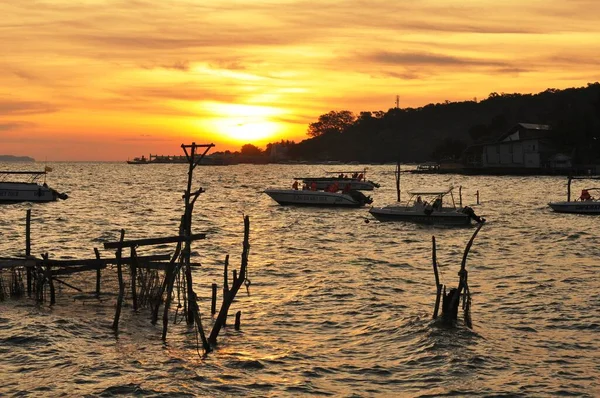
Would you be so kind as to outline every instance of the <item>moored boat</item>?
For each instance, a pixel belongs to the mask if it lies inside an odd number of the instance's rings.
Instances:
[[[342,189],[349,185],[348,189],[355,190],[372,190],[381,186],[373,181],[366,180],[366,169],[359,171],[351,171],[347,172],[343,171],[339,172],[326,172],[326,174],[330,174],[332,176],[322,177],[299,177],[294,179],[304,182],[306,185],[310,186],[314,183],[314,187],[318,190],[326,190],[330,185],[337,184]]]
[[[127,160],[127,163],[130,164],[145,164],[149,163],[148,159],[143,155],[140,157],[136,157],[132,160]]]
[[[69,197],[64,193],[60,193],[54,189],[50,188],[45,182],[45,176],[49,168],[43,171],[0,171],[0,203],[38,202],[46,202],[55,201],[58,199],[66,199]],[[21,180],[15,181],[13,180],[9,181],[8,178],[20,178]],[[44,180],[41,184],[39,180],[44,175]]]
[[[578,180],[583,179],[600,180],[600,177],[596,176],[585,177],[583,176],[573,177],[575,176],[568,176],[567,193],[567,200],[564,201],[551,202],[547,204],[556,212],[561,213],[586,214],[591,214],[600,215],[600,188],[598,187],[588,188],[582,189],[580,196],[576,200],[571,200],[571,184],[572,180],[576,179]]]
[[[422,189],[409,191],[410,197],[406,204],[398,203],[381,207],[373,207],[369,211],[374,217],[380,221],[403,221],[426,224],[437,225],[465,226],[470,225],[473,220],[477,222],[484,222],[485,220],[479,217],[474,213],[473,209],[467,206],[459,208],[455,205],[454,198],[452,194],[453,186],[445,189]],[[452,205],[446,205],[443,200],[448,195],[451,199]]]

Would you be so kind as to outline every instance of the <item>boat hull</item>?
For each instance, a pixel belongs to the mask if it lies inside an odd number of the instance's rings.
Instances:
[[[365,205],[366,203],[356,200],[349,194],[325,192],[323,191],[296,190],[289,190],[267,189],[264,192],[281,205],[321,206],[324,207],[332,206],[337,207],[360,207]]]
[[[457,211],[437,212],[432,212],[429,216],[422,211],[413,211],[410,209],[395,207],[389,207],[377,208],[373,207],[369,211],[378,221],[402,221],[422,224],[435,225],[466,226],[471,225],[472,218],[468,215]]]
[[[47,202],[56,201],[58,198],[58,193],[53,189],[34,183],[3,182],[4,183],[0,183],[0,203],[38,202]]]
[[[562,213],[585,214],[591,214],[600,215],[600,201],[584,201],[570,202],[564,201],[562,202],[552,202],[547,204],[556,212]]]

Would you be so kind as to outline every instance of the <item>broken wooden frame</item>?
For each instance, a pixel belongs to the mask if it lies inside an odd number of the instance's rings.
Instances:
[[[118,295],[115,315],[112,326],[117,332],[122,307],[125,299],[125,283],[123,267],[129,266],[132,305],[134,312],[141,306],[149,305],[152,309],[152,324],[157,323],[159,307],[163,303],[163,328],[162,339],[166,339],[169,316],[169,311],[175,288],[175,282],[179,281],[177,293],[183,293],[184,311],[188,325],[196,325],[203,344],[204,351],[208,353],[216,342],[219,332],[226,323],[227,314],[234,299],[242,284],[250,285],[247,275],[247,268],[249,249],[249,216],[244,216],[244,237],[242,257],[239,273],[234,269],[232,287],[229,291],[227,279],[229,255],[225,260],[223,298],[221,307],[208,339],[204,332],[192,280],[192,267],[201,265],[190,262],[192,242],[205,238],[205,234],[192,234],[192,216],[194,204],[204,190],[200,188],[191,193],[193,171],[214,144],[200,145],[181,145],[189,162],[187,189],[183,196],[185,207],[177,236],[129,240],[125,240],[125,230],[121,230],[119,240],[115,242],[106,242],[103,249],[116,249],[114,259],[102,259],[97,248],[94,248],[95,258],[79,260],[51,260],[46,252],[41,259],[30,256],[30,210],[27,211],[26,234],[26,258],[16,258],[0,259],[0,271],[4,268],[27,270],[27,290],[30,297],[35,288],[35,296],[38,302],[43,302],[45,297],[45,287],[49,285],[51,306],[56,304],[54,282],[58,282],[76,290],[82,290],[56,277],[87,271],[96,271],[96,295],[100,296],[100,286],[101,270],[110,265],[116,265],[118,281]],[[158,255],[138,256],[137,247],[157,245],[166,243],[177,243],[173,255],[164,254]],[[154,273],[139,280],[139,272],[155,272],[159,270],[165,271],[162,281]],[[237,311],[235,327],[239,329],[241,312]],[[124,257],[122,250],[130,248],[130,257]],[[201,148],[205,150],[201,153],[197,150]],[[184,288],[180,289],[182,280]],[[151,291],[152,295],[144,294]]]

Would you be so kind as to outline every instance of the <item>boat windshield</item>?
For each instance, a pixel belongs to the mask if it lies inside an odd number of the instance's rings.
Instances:
[[[406,203],[406,207],[419,206],[424,206],[422,207],[430,206],[441,209],[443,205],[443,197],[449,194],[451,198],[451,206],[456,209],[456,205],[452,193],[453,187],[449,187],[442,189],[417,189],[408,191],[410,195],[411,195]]]
[[[366,181],[367,168],[362,169],[364,170],[342,171],[327,171],[324,173],[334,176],[338,177],[336,178],[353,179],[362,180]]]
[[[18,180],[33,183],[38,181],[41,177],[46,175],[46,171],[0,171],[0,181],[6,182]]]
[[[451,187],[445,188],[429,188],[421,189],[409,190],[408,193],[412,195],[439,195],[443,196],[448,194],[452,192],[453,188],[452,185]]]

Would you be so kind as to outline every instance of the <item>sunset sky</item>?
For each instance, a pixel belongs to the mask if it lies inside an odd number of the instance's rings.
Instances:
[[[181,154],[181,143],[216,143],[216,150],[238,150],[245,142],[260,146],[283,139],[305,140],[307,125],[331,110],[371,111],[392,109],[399,94],[401,107],[418,107],[433,102],[485,99],[491,92],[522,93],[540,92],[548,88],[578,87],[600,80],[600,0],[489,1],[417,0],[328,1],[274,0],[265,1],[145,0],[0,0],[0,154],[25,155],[41,160],[124,160],[145,154]]]

